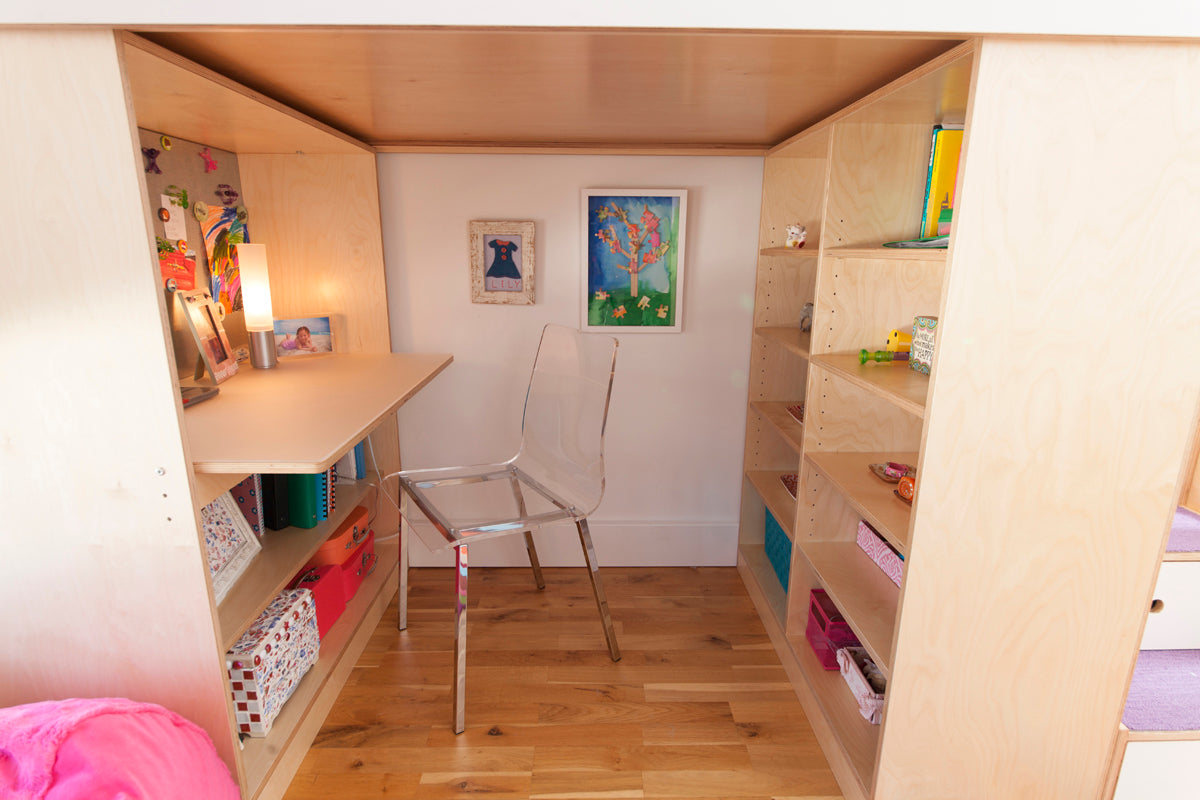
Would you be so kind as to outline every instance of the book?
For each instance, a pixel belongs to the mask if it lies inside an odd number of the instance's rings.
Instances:
[[[287,476],[287,502],[289,521],[292,526],[310,529],[325,520],[334,507],[334,485],[336,481],[336,467],[332,467],[323,472],[312,474],[292,474]]]
[[[339,478],[347,480],[360,480],[366,477],[364,440],[356,445],[339,459],[335,464]]]
[[[948,234],[954,203],[955,186],[963,136],[963,129],[935,126],[927,179],[926,195],[922,215],[920,238],[925,238]]]
[[[261,478],[264,526],[272,530],[281,530],[289,526],[288,476],[281,474],[262,474]]]
[[[257,474],[252,474],[230,490],[230,494],[237,504],[239,509],[249,524],[256,537],[261,538],[263,534],[265,519],[261,476]]]

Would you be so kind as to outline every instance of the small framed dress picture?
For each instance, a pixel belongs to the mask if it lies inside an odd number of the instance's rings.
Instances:
[[[681,189],[584,189],[582,193],[582,260],[584,265],[582,307],[582,329],[591,331],[652,332],[680,332],[682,328],[682,296],[688,191]]]
[[[471,299],[473,303],[531,305],[535,303],[534,242],[535,223],[531,221],[470,221],[468,232],[471,278]]]

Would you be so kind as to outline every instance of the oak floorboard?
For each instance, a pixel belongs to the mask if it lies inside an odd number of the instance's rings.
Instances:
[[[412,569],[408,630],[395,630],[395,600],[377,627],[288,789],[285,800],[405,798],[416,800],[462,800],[479,796],[541,800],[840,800],[837,784],[737,572],[734,568],[605,568],[601,571],[623,656],[619,663],[610,660],[585,570],[547,567],[545,591],[535,589],[529,570],[473,568],[468,596],[467,730],[457,737],[450,729],[453,640],[453,570]]]

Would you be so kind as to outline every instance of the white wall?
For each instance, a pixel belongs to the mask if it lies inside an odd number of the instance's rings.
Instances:
[[[622,334],[606,442],[607,492],[590,525],[601,565],[733,565],[735,561],[762,166],[762,158],[383,154],[378,159],[393,351],[451,351],[456,361],[400,411],[400,437],[405,469],[503,460],[516,453],[524,394],[541,327],[548,322],[580,325],[581,257],[581,188],[685,188],[689,191],[682,334]],[[470,220],[533,220],[536,224],[536,305],[530,306],[471,304],[467,228]],[[544,565],[582,564],[573,525],[538,534],[539,552]],[[472,547],[473,564],[527,565],[520,536],[509,541]],[[448,553],[435,558],[420,544],[413,545],[412,564],[451,563]]]

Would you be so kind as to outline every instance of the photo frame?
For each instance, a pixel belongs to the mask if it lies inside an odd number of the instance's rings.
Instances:
[[[196,371],[196,379],[201,378],[206,368],[216,384],[220,384],[238,372],[238,365],[235,352],[230,344],[222,323],[223,313],[206,289],[199,289],[190,291],[176,292],[200,354],[201,361]]]
[[[592,331],[651,332],[680,332],[682,328],[682,306],[686,235],[687,189],[584,189],[581,194],[583,239],[582,258],[584,265],[581,329]]]
[[[535,304],[535,223],[531,221],[470,221],[468,225],[468,245],[470,256],[471,284],[471,299],[473,303],[531,305]]]
[[[332,330],[331,317],[326,315],[277,320],[273,322],[275,345],[278,358],[335,352]]]
[[[229,491],[201,509],[201,519],[208,567],[216,601],[221,602],[261,549],[261,545],[249,523]]]

